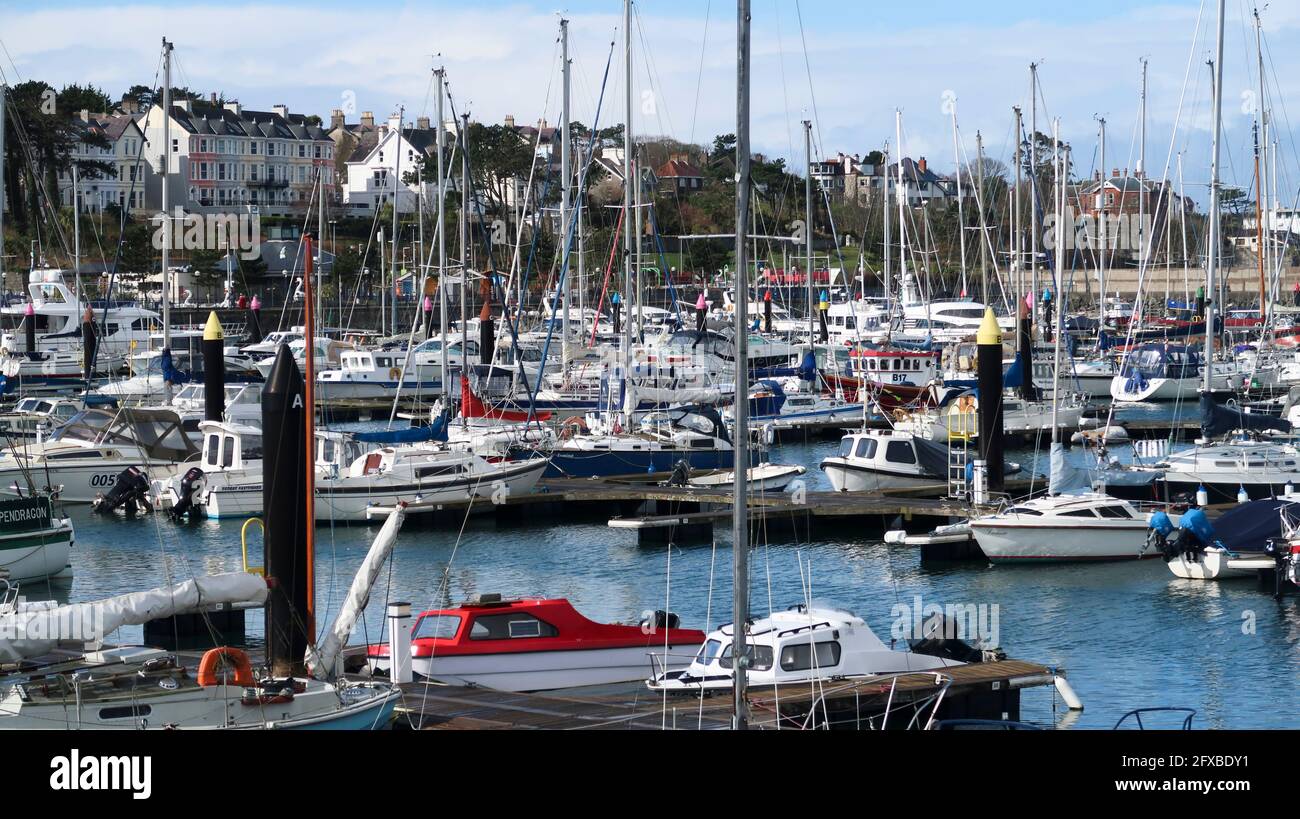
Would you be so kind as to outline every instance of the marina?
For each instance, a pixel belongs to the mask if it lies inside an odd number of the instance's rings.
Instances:
[[[838,59],[834,28],[861,34],[859,15],[778,5],[666,10],[648,0],[605,0],[544,17],[527,1],[488,24],[482,10],[404,9],[391,54],[357,61],[338,43],[288,72],[284,51],[229,65],[229,87],[210,71],[215,55],[190,10],[143,28],[159,47],[120,50],[110,91],[1,31],[0,114],[0,730],[110,732],[334,731],[307,755],[318,779],[342,732],[381,731],[378,743],[439,742],[437,731],[1054,731],[1053,748],[1009,746],[1070,771],[1082,737],[1120,728],[1300,729],[1300,237],[1287,198],[1297,168],[1277,47],[1296,34],[1294,15],[1215,2],[1163,10],[1131,75],[1089,84],[1043,61],[1006,68],[980,39],[958,45],[989,68],[958,115],[956,91],[943,90],[940,117],[913,101],[970,73],[943,58],[943,79],[895,63],[868,89]],[[1004,790],[1015,755],[953,776]],[[340,103],[303,75],[336,76],[336,58],[350,66]],[[918,754],[899,744],[914,783],[952,744]],[[1128,145],[1106,123],[1132,113]],[[83,13],[108,31],[122,10]],[[307,12],[302,40],[334,11]],[[1110,68],[1110,42],[1082,62]],[[505,81],[491,71],[504,54],[517,63]],[[1246,81],[1241,115],[1222,109]],[[990,6],[991,17],[1039,18]]]

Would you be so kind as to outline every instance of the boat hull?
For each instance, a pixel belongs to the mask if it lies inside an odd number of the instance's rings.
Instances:
[[[1127,560],[1157,556],[1158,552],[1148,547],[1146,522],[1119,521],[1114,523],[1092,520],[1086,528],[1072,527],[1067,524],[1015,522],[1001,521],[987,523],[976,521],[971,523],[971,530],[981,550],[992,563],[1028,563]]]
[[[532,691],[561,689],[649,679],[664,669],[665,658],[670,670],[678,670],[686,667],[699,650],[699,643],[664,646],[637,645],[617,648],[509,653],[412,658],[413,671],[423,677],[453,685],[473,685],[507,691]],[[377,658],[374,662],[376,669],[388,671],[389,658]]]
[[[66,520],[49,529],[32,532],[20,532],[0,534],[0,568],[10,581],[38,581],[71,576],[70,554],[74,538],[74,530],[70,521]]]

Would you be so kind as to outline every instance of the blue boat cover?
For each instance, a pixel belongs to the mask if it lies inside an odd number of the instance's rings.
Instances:
[[[1292,431],[1292,425],[1287,419],[1262,414],[1246,413],[1239,409],[1221,405],[1207,394],[1202,394],[1200,399],[1201,427],[1203,436],[1207,438],[1217,438],[1228,434],[1236,430],[1273,430],[1283,432]]]
[[[1211,524],[1200,509],[1191,509],[1181,517],[1179,528],[1190,531],[1207,547],[1216,543],[1233,552],[1256,552],[1263,551],[1268,540],[1282,537],[1282,509],[1292,514],[1300,513],[1300,504],[1272,498],[1239,504],[1224,514]]]
[[[357,432],[353,434],[354,439],[360,442],[388,444],[393,443],[414,443],[428,441],[448,441],[446,415],[436,418],[433,423],[427,426],[411,427],[401,429],[366,432]]]

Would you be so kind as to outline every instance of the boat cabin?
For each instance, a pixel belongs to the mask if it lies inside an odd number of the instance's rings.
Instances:
[[[201,468],[206,472],[241,470],[255,462],[260,462],[263,456],[262,431],[248,426],[212,421],[203,421],[197,425],[202,436]]]

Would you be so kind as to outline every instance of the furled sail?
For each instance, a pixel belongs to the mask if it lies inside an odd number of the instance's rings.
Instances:
[[[226,603],[263,603],[267,595],[266,582],[262,577],[244,572],[233,572],[190,579],[177,585],[121,595],[97,601],[42,609],[30,607],[0,616],[0,662],[13,662],[47,653],[63,642],[81,645],[100,641],[121,626],[140,625],[157,619],[193,612]]]

